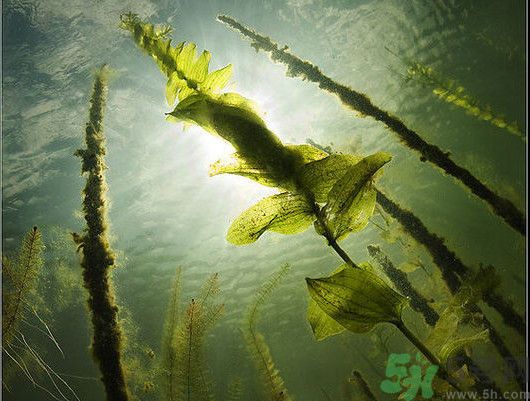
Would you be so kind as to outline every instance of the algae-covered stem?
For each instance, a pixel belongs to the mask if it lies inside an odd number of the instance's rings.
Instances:
[[[107,214],[106,185],[104,172],[106,168],[104,159],[105,151],[105,137],[103,133],[103,111],[106,100],[108,67],[104,65],[96,74],[92,96],[90,101],[89,120],[87,124],[85,137],[86,149],[80,149],[76,153],[82,160],[82,173],[87,175],[87,179],[83,194],[83,210],[87,228],[82,236],[74,235],[74,239],[83,252],[82,262],[84,285],[88,292],[88,304],[92,319],[93,329],[92,352],[101,372],[106,395],[108,401],[129,401],[129,396],[121,360],[122,350],[122,333],[118,320],[118,311],[111,278],[111,270],[114,265],[114,254],[109,244],[107,232]]]
[[[416,132],[405,125],[401,120],[373,104],[367,96],[352,89],[336,82],[321,72],[319,68],[312,64],[299,58],[287,51],[287,47],[281,48],[269,38],[261,35],[228,16],[220,15],[218,20],[241,33],[252,41],[252,45],[257,51],[261,50],[270,54],[273,61],[282,63],[287,66],[289,76],[296,76],[318,84],[320,88],[337,96],[344,105],[364,115],[368,115],[385,124],[406,146],[420,154],[422,161],[428,161],[438,167],[446,173],[454,177],[471,190],[471,192],[489,204],[496,214],[504,219],[506,223],[521,234],[526,235],[526,223],[523,213],[509,200],[500,196],[473,175],[470,171],[454,162],[449,155],[438,147],[427,142]]]

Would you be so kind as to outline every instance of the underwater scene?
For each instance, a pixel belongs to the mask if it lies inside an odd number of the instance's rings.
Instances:
[[[519,400],[527,399],[526,314],[526,3],[519,0],[194,0],[3,0],[2,11],[2,399],[9,401],[87,400],[236,401]]]

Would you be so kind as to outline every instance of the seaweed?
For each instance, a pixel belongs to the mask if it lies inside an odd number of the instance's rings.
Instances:
[[[2,267],[2,351],[4,365],[2,371],[2,387],[10,392],[9,382],[12,376],[18,374],[30,382],[33,386],[56,400],[68,400],[72,397],[78,400],[76,393],[72,387],[64,380],[63,375],[57,373],[44,357],[43,352],[35,342],[34,335],[43,336],[64,358],[63,350],[48,324],[41,315],[48,311],[42,309],[43,300],[39,288],[39,284],[43,277],[43,252],[45,248],[40,230],[35,225],[24,237],[17,254],[13,259],[3,254]],[[47,383],[39,379],[44,376]]]
[[[266,302],[266,300],[288,272],[291,266],[287,265],[283,265],[280,270],[274,273],[258,291],[253,301],[248,308],[247,314],[244,325],[244,333],[248,348],[252,356],[257,369],[259,371],[263,389],[267,400],[272,401],[287,401],[291,400],[279,371],[276,367],[267,344],[263,335],[257,329],[258,320],[261,306]]]
[[[454,162],[449,155],[438,147],[425,141],[419,134],[405,125],[401,120],[373,104],[367,96],[341,84],[336,82],[321,72],[319,68],[307,61],[302,60],[288,51],[286,46],[281,48],[269,38],[259,34],[226,15],[219,15],[218,20],[239,32],[252,41],[251,45],[257,51],[261,50],[270,54],[273,61],[284,64],[288,67],[287,76],[292,77],[298,77],[318,84],[320,88],[337,96],[345,106],[361,114],[370,116],[386,125],[409,148],[419,153],[421,161],[428,161],[455,178],[463,184],[474,194],[489,204],[493,211],[515,230],[524,236],[526,232],[525,217],[521,211],[509,200],[499,195],[473,175],[470,171]]]
[[[179,299],[181,271],[179,267],[176,272],[167,309],[161,348],[162,358],[160,369],[162,373],[162,400],[210,401],[214,399],[204,364],[204,343],[206,335],[220,317],[224,306],[215,302],[219,292],[218,275],[214,274],[203,284],[199,296],[191,300],[185,310],[181,312]]]
[[[397,289],[404,295],[410,298],[412,307],[423,315],[425,320],[430,326],[434,326],[439,318],[438,314],[429,304],[428,300],[415,289],[412,286],[405,273],[395,267],[388,257],[384,254],[378,246],[368,245],[368,252],[378,263]]]
[[[509,123],[504,116],[498,114],[493,111],[490,106],[481,105],[479,101],[466,91],[466,89],[454,80],[444,78],[431,67],[416,62],[409,64],[407,68],[407,78],[416,80],[427,86],[432,87],[432,93],[443,101],[456,106],[462,109],[467,113],[475,117],[480,120],[488,122],[493,125],[506,131],[522,140],[525,140],[523,132],[516,121]]]
[[[72,235],[83,255],[81,263],[83,271],[84,285],[88,293],[88,305],[92,318],[93,331],[92,346],[92,354],[99,367],[108,401],[126,401],[130,398],[127,389],[123,365],[121,360],[123,335],[118,318],[118,308],[115,298],[111,275],[115,262],[115,257],[108,240],[108,229],[105,173],[105,137],[103,131],[103,112],[106,100],[108,72],[108,67],[104,64],[96,74],[90,103],[89,118],[85,135],[86,149],[81,149],[74,153],[82,159],[82,172],[87,178],[83,193],[83,209],[86,227],[83,233]]]

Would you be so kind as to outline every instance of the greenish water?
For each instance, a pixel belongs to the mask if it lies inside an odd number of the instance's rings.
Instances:
[[[376,351],[374,334],[344,334],[316,343],[306,318],[307,292],[304,278],[330,274],[341,261],[312,229],[292,237],[269,232],[250,246],[236,247],[224,240],[230,222],[247,207],[275,191],[237,176],[208,177],[208,165],[232,152],[231,146],[197,128],[166,122],[165,78],[118,25],[120,14],[131,10],[154,22],[173,25],[175,42],[188,40],[211,52],[213,67],[234,65],[234,90],[256,102],[268,125],[286,143],[305,143],[308,138],[338,151],[362,154],[385,151],[394,155],[377,186],[414,213],[469,266],[493,265],[502,276],[501,292],[524,314],[525,240],[465,188],[405,148],[387,128],[370,118],[358,118],[315,84],[285,77],[285,67],[276,65],[215,19],[218,14],[228,14],[290,48],[293,53],[318,65],[327,75],[369,96],[374,103],[396,115],[430,142],[451,153],[451,157],[524,211],[525,205],[525,145],[520,139],[434,96],[431,87],[406,79],[406,59],[433,67],[441,76],[456,80],[479,101],[525,129],[525,102],[524,3],[520,1],[250,1],[42,1],[10,1],[3,1],[2,241],[5,254],[14,251],[24,233],[35,224],[42,229],[45,243],[59,232],[82,231],[80,165],[72,153],[82,145],[93,72],[105,61],[113,70],[105,119],[112,244],[117,251],[119,268],[113,274],[119,302],[136,329],[126,334],[142,350],[153,349],[158,359],[161,332],[172,279],[176,266],[183,268],[183,299],[190,298],[210,273],[218,272],[226,314],[208,338],[207,358],[218,400],[224,400],[228,385],[237,375],[242,379],[247,400],[261,400],[258,378],[240,333],[244,313],[259,286],[285,262],[293,268],[263,308],[260,327],[291,396],[297,400],[325,400],[322,388],[334,400],[341,399],[343,381],[359,369],[379,399],[397,399],[381,393],[378,386],[384,378],[386,355]],[[80,377],[64,377],[82,400],[104,400],[103,389],[95,378],[99,375],[89,353],[89,328],[83,292],[75,289],[70,303],[58,309],[59,298],[52,285],[47,288],[50,325],[64,352],[64,359],[48,342],[40,338],[42,352],[55,371]],[[424,266],[408,275],[417,288],[435,300],[435,308],[442,310],[450,298],[426,249],[414,243],[407,251],[399,242],[388,243],[374,223],[365,229],[348,237],[341,245],[357,261],[371,260],[365,247],[378,243],[397,265],[419,258]],[[50,399],[18,375],[2,393],[6,400]],[[497,312],[484,308],[516,356],[524,355],[524,339],[501,325]],[[73,243],[66,241],[59,251],[76,278],[81,275]],[[481,343],[472,350],[489,361],[485,367],[494,375],[499,364],[494,348]],[[390,328],[381,329],[392,335],[387,346],[392,353],[411,352],[414,348]],[[412,312],[405,315],[413,330],[426,337],[428,327]],[[138,399],[154,399],[156,394],[139,392]]]

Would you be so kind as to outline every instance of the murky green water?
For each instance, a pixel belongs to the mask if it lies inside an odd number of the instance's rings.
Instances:
[[[239,376],[248,400],[261,400],[259,380],[241,335],[242,318],[257,289],[283,264],[290,263],[292,270],[262,310],[260,327],[293,400],[341,400],[343,383],[353,370],[360,370],[378,399],[397,399],[379,391],[388,353],[377,345],[377,335],[347,333],[316,343],[305,315],[308,299],[304,278],[330,274],[341,261],[312,229],[292,237],[268,232],[254,244],[236,248],[224,239],[231,221],[249,206],[275,191],[237,176],[208,177],[209,165],[232,152],[231,146],[197,128],[166,122],[165,78],[118,25],[121,13],[132,11],[153,22],[173,25],[175,42],[189,40],[212,53],[212,67],[234,64],[233,89],[256,102],[270,128],[286,143],[305,143],[307,138],[340,151],[364,155],[383,150],[395,156],[378,182],[379,188],[414,213],[469,266],[493,265],[503,278],[499,292],[514,302],[515,310],[524,315],[525,240],[464,187],[405,148],[387,128],[370,118],[358,118],[315,84],[285,77],[285,68],[275,64],[214,18],[225,13],[284,44],[295,54],[318,65],[325,74],[369,96],[375,104],[401,118],[407,124],[523,211],[525,206],[525,145],[521,139],[434,96],[431,86],[406,78],[405,60],[430,66],[446,79],[458,81],[478,101],[525,129],[524,3],[520,1],[327,1],[309,0],[275,1],[41,1],[12,0],[3,2],[3,121],[2,134],[3,178],[2,241],[5,253],[13,252],[25,232],[34,225],[41,228],[47,248],[45,269],[55,269],[57,258],[63,258],[71,282],[58,290],[56,279],[43,284],[50,325],[64,352],[64,359],[47,339],[32,333],[47,362],[74,388],[80,400],[104,400],[104,393],[88,349],[90,341],[84,291],[74,285],[81,272],[68,232],[82,230],[80,165],[72,153],[82,145],[93,72],[105,62],[113,69],[105,120],[112,243],[118,254],[119,267],[113,275],[119,302],[128,318],[127,335],[141,355],[139,365],[147,370],[159,357],[160,337],[172,279],[177,265],[183,270],[183,300],[192,297],[209,274],[218,272],[226,312],[207,340],[207,358],[217,399],[225,401],[229,383]],[[397,266],[420,259],[423,268],[410,269],[409,278],[419,290],[435,300],[434,307],[440,311],[451,301],[437,267],[423,247],[402,234],[398,241],[389,241],[375,223],[347,238],[341,245],[357,261],[370,261],[366,246],[378,243]],[[2,391],[6,400],[53,399],[37,389],[19,372]],[[517,358],[524,354],[524,339],[503,326],[496,311],[483,307]],[[411,353],[413,349],[392,327],[379,328],[389,353]],[[483,367],[496,377],[500,363],[495,349],[486,343],[473,346],[473,356],[487,360]],[[406,312],[406,321],[423,338],[429,330],[418,315]],[[156,399],[156,390],[134,394],[139,399]],[[52,390],[53,384],[43,376],[38,380]],[[154,350],[154,360],[146,356],[148,348]],[[380,215],[372,220],[381,226]]]

